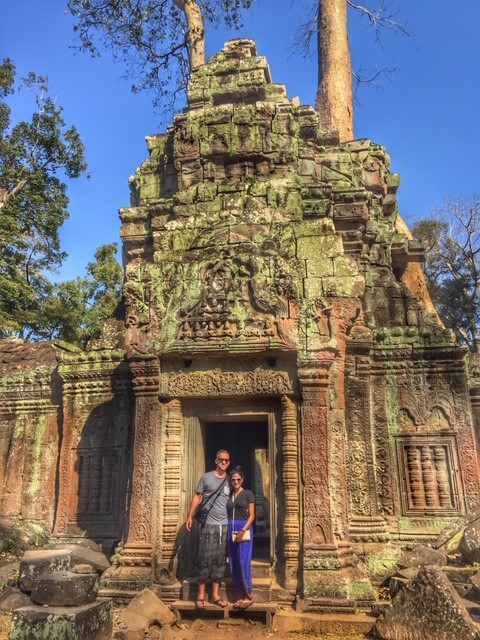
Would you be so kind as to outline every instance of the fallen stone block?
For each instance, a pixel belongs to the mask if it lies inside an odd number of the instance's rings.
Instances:
[[[20,562],[18,586],[24,593],[30,593],[33,583],[39,576],[49,574],[55,571],[65,571],[71,569],[71,556],[67,549],[43,549],[41,550],[34,550],[25,552]]]
[[[473,586],[474,595],[477,602],[480,596],[480,571],[477,571],[474,575],[470,577],[470,582]]]
[[[33,583],[31,591],[31,597],[34,603],[55,607],[78,606],[94,602],[98,594],[100,583],[97,573],[80,574],[70,571],[62,571],[38,577]]]
[[[11,613],[15,609],[22,607],[31,605],[31,601],[30,597],[15,587],[5,587],[0,594],[0,612]]]
[[[125,627],[132,630],[145,629],[157,622],[161,626],[167,626],[176,622],[176,615],[148,588],[142,591],[131,601],[123,612],[122,617],[122,621]]]
[[[80,574],[87,574],[94,573],[95,571],[93,567],[89,564],[78,564],[72,567],[72,572]]]
[[[466,526],[472,522],[480,518],[480,507],[476,507],[473,511],[451,523],[441,531],[435,542],[431,545],[436,549],[443,548],[443,551],[450,552],[456,549]]]
[[[471,564],[475,564],[480,562],[480,520],[477,519],[466,526],[458,546],[458,549],[466,561]]]
[[[68,545],[62,545],[62,548],[70,552],[72,559],[72,566],[83,564],[88,564],[92,566],[94,570],[101,573],[110,567],[109,559],[100,551],[78,544],[70,544]]]
[[[402,555],[399,559],[397,565],[402,568],[417,567],[421,567],[430,565],[445,566],[447,565],[447,557],[444,552],[425,545],[419,544],[413,550]]]
[[[37,606],[23,607],[13,611],[9,640],[51,640],[55,639],[68,640],[110,640],[112,635],[112,599],[99,599],[94,603],[75,608],[59,607],[52,608]]]
[[[415,577],[410,580],[394,598],[391,605],[377,620],[373,628],[373,636],[385,640],[451,640],[455,638],[466,640],[478,640],[479,636],[476,625],[471,619],[465,606],[453,587],[443,573],[440,567],[428,566],[420,569]]]
[[[397,593],[418,573],[419,568],[415,567],[409,567],[399,571],[394,575],[390,577],[389,582],[389,589],[391,598],[394,598]]]

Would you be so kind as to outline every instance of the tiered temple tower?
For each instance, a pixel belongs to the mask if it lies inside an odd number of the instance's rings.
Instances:
[[[268,65],[248,39],[229,41],[207,64],[193,72],[188,91],[188,106],[164,133],[147,137],[149,155],[131,179],[131,206],[120,211],[125,270],[124,309],[86,353],[57,346],[57,375],[62,382],[61,398],[57,398],[61,429],[54,530],[59,539],[85,535],[104,542],[123,541],[117,565],[109,571],[104,583],[110,591],[130,593],[154,582],[165,600],[180,595],[180,581],[192,575],[194,540],[182,527],[199,473],[212,466],[216,449],[225,447],[244,468],[257,499],[257,556],[268,564],[273,581],[312,611],[333,596],[360,600],[370,597],[369,580],[351,563],[356,548],[431,538],[445,524],[474,507],[480,499],[479,469],[464,353],[438,319],[428,297],[419,266],[423,255],[398,218],[396,198],[399,176],[390,172],[386,149],[366,139],[340,143],[335,132],[319,130],[317,112],[288,98],[284,86],[272,82]],[[3,432],[14,441],[26,420],[13,411],[1,421]],[[4,477],[8,479],[9,453],[4,455]]]

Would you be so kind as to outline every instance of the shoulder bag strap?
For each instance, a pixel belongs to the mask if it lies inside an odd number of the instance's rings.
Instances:
[[[206,504],[210,504],[207,511],[207,515],[208,514],[217,498],[220,492],[225,485],[228,476],[226,476],[221,484],[217,489],[213,495],[206,501]]]

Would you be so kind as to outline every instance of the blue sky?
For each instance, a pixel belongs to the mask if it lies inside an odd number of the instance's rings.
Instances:
[[[409,222],[429,214],[433,207],[440,205],[445,195],[458,196],[480,193],[480,75],[479,0],[437,0],[394,0],[403,20],[408,21],[415,35],[414,41],[392,33],[383,35],[382,48],[375,43],[373,32],[364,20],[350,19],[350,41],[354,68],[370,72],[389,65],[397,70],[377,88],[361,87],[355,109],[355,138],[369,138],[385,146],[391,158],[391,170],[402,174],[398,196],[401,213]],[[165,130],[164,125],[153,109],[148,95],[130,94],[131,81],[122,79],[122,68],[113,64],[109,51],[95,59],[70,49],[75,42],[71,18],[66,11],[67,0],[4,0],[0,28],[0,57],[13,57],[20,77],[32,70],[49,77],[52,91],[62,106],[67,123],[76,125],[86,146],[91,180],[81,179],[69,183],[70,217],[61,230],[62,247],[70,255],[56,278],[67,279],[81,275],[99,245],[118,240],[119,225],[118,208],[129,205],[128,179],[146,156],[145,135]],[[207,56],[219,50],[228,38],[242,36],[255,38],[259,54],[267,57],[274,81],[285,83],[289,97],[298,96],[303,104],[314,104],[316,85],[315,59],[292,55],[292,44],[308,0],[256,0],[240,32],[213,30],[207,33]],[[25,96],[15,96],[11,103],[14,121],[26,116],[30,109]]]

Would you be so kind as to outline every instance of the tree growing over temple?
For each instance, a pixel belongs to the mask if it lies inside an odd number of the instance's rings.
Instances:
[[[155,0],[125,0],[118,2],[99,0],[69,0],[68,7],[76,19],[75,30],[79,36],[81,49],[97,57],[100,52],[97,43],[111,50],[115,58],[126,65],[128,73],[136,82],[131,89],[135,92],[147,89],[153,91],[155,106],[160,106],[186,87],[190,71],[205,63],[205,24],[224,24],[229,28],[237,28],[241,22],[241,11],[250,7],[254,0]]]
[[[339,130],[341,140],[349,140],[354,138],[353,117],[353,83],[371,83],[380,76],[391,71],[389,67],[378,68],[373,74],[367,75],[352,68],[348,32],[348,17],[349,11],[368,21],[374,30],[376,42],[380,43],[382,32],[386,30],[393,30],[410,37],[411,31],[408,23],[399,21],[395,2],[387,0],[372,0],[361,4],[353,0],[314,0],[310,6],[309,20],[300,26],[296,43],[296,49],[304,53],[309,52],[312,40],[316,43],[318,80],[315,107],[319,115],[321,126],[325,129]]]
[[[121,2],[106,2],[102,0],[69,0],[68,6],[76,21],[74,28],[80,38],[80,49],[99,56],[97,41],[112,52],[115,58],[125,63],[129,75],[135,79],[132,91],[151,90],[157,107],[186,87],[190,71],[205,63],[205,25],[223,23],[230,28],[237,28],[241,23],[241,11],[251,7],[254,0],[127,0]],[[318,59],[318,84],[316,106],[323,129],[338,129],[342,140],[353,139],[353,116],[352,77],[358,82],[368,82],[372,80],[352,72],[348,38],[347,9],[352,9],[370,22],[379,41],[382,29],[394,29],[410,36],[408,25],[396,20],[395,0],[372,0],[363,4],[350,0],[314,0],[311,4],[311,14],[307,23],[299,27],[300,37],[297,45],[300,50],[307,50],[312,39],[316,39]]]
[[[41,312],[40,300],[48,291],[50,285],[46,274],[54,272],[66,255],[60,249],[59,228],[68,216],[68,200],[65,178],[76,178],[86,171],[85,149],[75,126],[67,127],[62,115],[62,109],[49,94],[47,78],[31,73],[17,84],[15,66],[12,60],[6,58],[0,66],[0,334],[24,336],[25,328],[36,322]],[[36,102],[31,118],[12,124],[8,97],[18,89],[31,90]]]
[[[431,217],[417,221],[412,228],[413,237],[426,247],[426,257],[424,268],[430,293],[440,315],[446,326],[454,331],[460,343],[467,345],[471,352],[480,353],[480,195],[469,198],[445,198],[443,206],[433,211]]]

